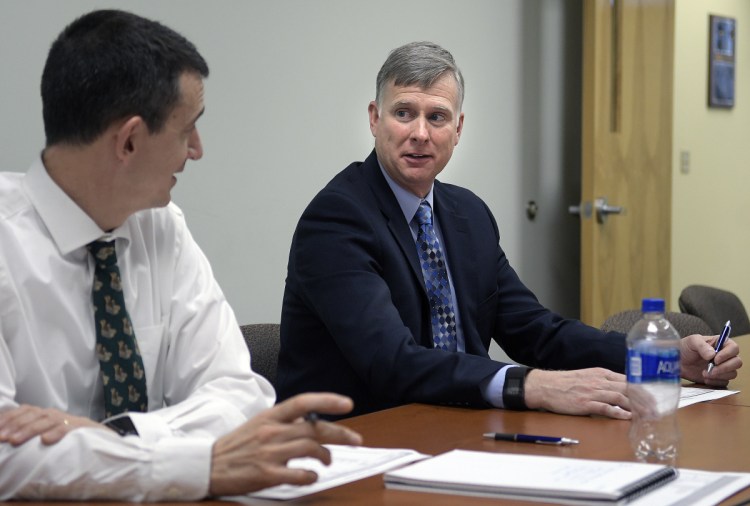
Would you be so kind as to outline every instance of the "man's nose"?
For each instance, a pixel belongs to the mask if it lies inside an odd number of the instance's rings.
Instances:
[[[192,160],[198,160],[202,158],[203,152],[202,144],[198,130],[196,128],[190,137],[188,147],[188,158]]]
[[[426,119],[422,117],[418,117],[413,123],[413,128],[411,134],[411,140],[422,143],[429,141],[429,134],[428,125]]]

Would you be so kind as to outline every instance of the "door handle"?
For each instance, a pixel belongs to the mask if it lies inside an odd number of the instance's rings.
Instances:
[[[602,197],[595,199],[594,205],[596,212],[597,223],[603,224],[606,223],[607,217],[611,214],[624,214],[625,210],[623,206],[617,206],[609,205],[606,197]]]
[[[571,215],[578,216],[583,219],[591,218],[592,212],[592,206],[591,202],[582,202],[578,205],[572,205],[568,207],[568,213]]]

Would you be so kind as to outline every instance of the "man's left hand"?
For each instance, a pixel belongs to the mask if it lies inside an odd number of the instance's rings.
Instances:
[[[695,334],[681,339],[681,373],[682,377],[691,381],[715,387],[726,387],[729,381],[737,377],[737,371],[742,365],[742,361],[739,356],[739,345],[729,338],[717,354],[714,349],[719,336],[703,336]],[[713,358],[715,366],[709,375],[706,371],[708,364]]]
[[[96,427],[111,430],[107,427],[88,418],[75,416],[59,410],[50,408],[42,408],[30,405],[23,405],[0,413],[0,443],[9,443],[15,447],[23,444],[36,436],[40,436],[43,444],[52,445],[58,442],[69,432],[81,427]]]

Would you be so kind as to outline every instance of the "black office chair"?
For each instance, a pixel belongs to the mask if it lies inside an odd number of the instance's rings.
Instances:
[[[738,297],[732,292],[712,287],[700,285],[691,285],[682,290],[678,302],[681,312],[701,317],[711,328],[711,334],[720,334],[727,320],[731,320],[733,335],[750,334],[750,322],[747,311]]]
[[[693,334],[712,335],[711,329],[703,320],[696,316],[688,314],[676,312],[666,312],[665,317],[677,331],[681,338]],[[602,325],[600,330],[627,333],[637,321],[641,318],[642,314],[640,310],[627,310],[615,314],[608,317]]]
[[[256,324],[241,325],[240,328],[251,355],[251,364],[253,370],[267,379],[275,387],[278,359],[280,344],[280,324],[264,323]]]

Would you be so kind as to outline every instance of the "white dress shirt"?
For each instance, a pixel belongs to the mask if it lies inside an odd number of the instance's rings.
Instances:
[[[0,173],[0,411],[24,404],[57,409],[99,421],[103,418],[103,395],[96,349],[91,294],[94,266],[86,247],[89,242],[107,236],[115,240],[126,305],[132,321],[146,371],[149,412],[130,415],[140,435],[123,437],[107,429],[84,428],[71,431],[59,443],[45,447],[37,437],[18,447],[0,443],[0,499],[85,499],[98,498],[133,501],[194,500],[207,496],[212,445],[216,438],[232,430],[253,415],[273,405],[276,397],[270,383],[250,370],[250,358],[235,317],[214,278],[209,263],[189,233],[181,210],[174,204],[137,213],[107,235],[54,183],[39,158],[26,173]]]

